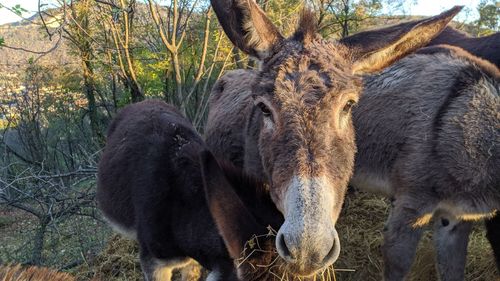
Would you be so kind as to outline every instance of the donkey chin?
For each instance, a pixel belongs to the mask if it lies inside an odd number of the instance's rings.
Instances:
[[[290,273],[300,276],[310,276],[327,267],[334,263],[340,255],[340,243],[338,234],[335,228],[336,215],[340,210],[342,204],[336,204],[335,195],[330,181],[325,177],[306,178],[295,176],[291,180],[285,195],[283,206],[283,212],[285,217],[285,221],[278,232],[276,239],[276,246],[278,253],[284,260]]]

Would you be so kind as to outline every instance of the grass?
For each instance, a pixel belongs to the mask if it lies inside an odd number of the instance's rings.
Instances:
[[[0,217],[0,229],[9,227],[10,226],[15,223],[16,220],[14,218],[8,217]]]
[[[357,193],[348,195],[340,218],[337,224],[337,229],[341,238],[342,251],[339,259],[334,266],[335,274],[328,280],[359,281],[381,280],[383,267],[380,251],[380,247],[383,241],[382,232],[389,208],[389,202],[383,198],[374,195],[363,193]],[[138,249],[135,243],[113,235],[107,247],[91,264],[87,264],[80,268],[78,280],[88,280],[94,278],[112,281],[138,281],[142,279],[138,257]],[[483,224],[479,222],[475,224],[469,243],[465,281],[500,281],[500,277],[497,273],[490,247],[486,239]],[[417,255],[410,274],[409,281],[422,281],[437,280],[431,233],[426,231],[419,246]],[[195,270],[199,276],[199,269],[191,264],[190,270]],[[181,280],[179,272],[175,280]]]

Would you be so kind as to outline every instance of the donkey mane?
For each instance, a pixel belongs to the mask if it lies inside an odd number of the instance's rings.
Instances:
[[[429,54],[444,53],[449,55],[453,57],[465,59],[469,61],[478,66],[481,71],[488,75],[493,77],[496,79],[500,79],[500,69],[489,61],[481,58],[472,54],[466,50],[462,48],[455,46],[444,44],[439,45],[431,46],[421,49],[416,52],[418,54]]]

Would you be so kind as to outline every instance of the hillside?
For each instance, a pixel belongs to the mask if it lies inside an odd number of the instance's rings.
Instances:
[[[36,60],[44,66],[59,66],[71,63],[75,63],[75,61],[69,54],[63,38],[59,39],[59,35],[54,35],[50,41],[37,16],[32,16],[29,21],[25,20],[15,23],[0,25],[0,37],[4,37],[6,47],[0,48],[0,81],[6,77],[10,77],[13,73],[18,74],[28,65],[30,60]]]

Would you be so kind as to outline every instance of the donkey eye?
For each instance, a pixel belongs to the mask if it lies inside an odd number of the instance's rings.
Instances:
[[[262,112],[265,117],[271,117],[272,114],[270,110],[264,103],[261,102],[257,104],[257,105]]]
[[[356,103],[354,100],[349,100],[344,107],[343,110],[344,113],[348,113],[350,112],[352,108]]]

